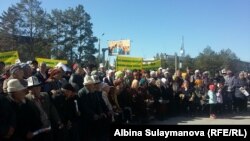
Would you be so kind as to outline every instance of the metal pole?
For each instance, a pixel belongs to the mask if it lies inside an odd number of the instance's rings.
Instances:
[[[99,46],[98,44],[99,49],[98,54],[98,58],[99,64],[101,59],[100,58],[100,38],[98,39],[99,41]]]
[[[109,49],[107,48],[102,48],[102,52],[103,54],[102,59],[102,63],[105,64],[105,52]]]
[[[177,53],[175,53],[175,72],[178,68],[178,64],[177,57]]]
[[[99,40],[99,45],[98,46],[99,50],[98,55],[98,60],[100,64],[101,61],[101,57],[102,59],[101,55],[100,57],[101,51],[100,38],[100,36],[98,40]],[[105,36],[104,35],[104,33],[102,33],[101,37]]]
[[[107,50],[103,49],[102,48],[103,54],[103,65],[105,65],[105,51]]]

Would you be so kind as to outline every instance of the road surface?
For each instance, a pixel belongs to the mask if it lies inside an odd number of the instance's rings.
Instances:
[[[219,117],[218,117],[215,119],[211,119],[208,117],[186,117],[184,116],[172,117],[166,120],[161,121],[157,120],[151,122],[150,124],[159,125],[250,125],[250,112],[246,112],[248,113],[240,114],[232,114]]]

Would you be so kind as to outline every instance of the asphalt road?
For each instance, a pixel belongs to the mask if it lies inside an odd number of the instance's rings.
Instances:
[[[182,116],[172,117],[162,121],[157,120],[150,122],[150,124],[159,125],[250,125],[250,102],[248,102],[248,111],[244,113],[237,113],[227,114],[222,116],[218,116],[216,119],[212,119],[208,116],[200,116],[192,117]]]
[[[240,114],[231,114],[218,117],[215,119],[211,119],[208,117],[185,117],[183,116],[173,117],[166,120],[161,121],[155,120],[157,121],[153,121],[149,124],[160,125],[250,125],[250,112],[246,112],[248,113]]]

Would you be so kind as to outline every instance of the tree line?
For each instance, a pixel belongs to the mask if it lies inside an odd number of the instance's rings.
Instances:
[[[250,71],[250,63],[241,61],[236,55],[236,54],[229,49],[222,49],[221,51],[217,52],[213,51],[210,46],[207,46],[197,57],[193,58],[191,58],[189,54],[183,57],[178,57],[179,62],[182,62],[182,66],[181,70],[186,71],[184,70],[188,67],[194,69],[198,69],[202,71],[209,71],[212,75],[216,73],[217,73],[223,69],[229,69],[233,71],[234,72],[246,71]],[[174,56],[170,57],[167,55],[163,53],[157,53],[155,57],[153,58],[157,59],[161,59],[162,61],[162,67],[166,68],[170,68],[174,69],[175,67],[175,61]]]
[[[97,37],[93,36],[91,17],[84,9],[84,5],[79,5],[73,8],[71,7],[67,9],[63,10],[58,9],[54,9],[49,12],[41,7],[41,1],[35,0],[20,0],[20,2],[10,6],[7,10],[2,13],[0,17],[0,51],[18,50],[19,54],[21,60],[25,61],[33,59],[36,57],[42,57],[60,59],[66,59],[71,61],[69,62],[89,62],[95,63],[96,59],[94,55],[97,51],[94,46],[94,43],[98,41]]]

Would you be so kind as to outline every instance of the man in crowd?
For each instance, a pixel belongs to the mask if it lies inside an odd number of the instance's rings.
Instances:
[[[14,128],[15,132],[13,134],[10,138],[15,141],[43,141],[41,134],[35,135],[37,134],[33,133],[42,128],[42,122],[41,122],[39,109],[36,107],[34,103],[27,99],[25,99],[25,96],[27,92],[27,88],[22,85],[18,79],[12,79],[7,82],[8,87],[7,89],[8,93],[8,99],[10,100],[11,106],[15,114],[15,121]]]
[[[62,85],[62,94],[57,96],[53,99],[53,101],[57,110],[59,114],[61,119],[64,126],[63,133],[61,136],[61,140],[59,141],[80,141],[80,137],[79,120],[80,112],[79,110],[77,93],[73,86],[69,83]]]
[[[11,76],[7,79],[4,80],[3,86],[3,90],[5,94],[7,94],[7,90],[8,86],[7,84],[9,80],[14,79],[18,79],[23,86],[26,87],[27,85],[27,81],[24,80],[24,72],[20,65],[16,64],[17,65],[13,65],[10,69],[10,74]]]
[[[236,79],[231,70],[228,70],[227,72],[227,76],[225,78],[225,85],[224,85],[226,88],[226,93],[223,98],[224,100],[225,107],[224,107],[228,113],[232,113],[233,107],[234,98],[235,90]]]
[[[38,63],[36,60],[33,60],[30,65],[32,66],[30,66],[32,70],[32,75],[35,75],[37,73]]]
[[[81,119],[81,120],[83,124],[81,127],[85,128],[83,129],[82,129],[85,140],[91,141],[94,140],[103,140],[102,131],[103,131],[101,127],[103,120],[107,118],[107,113],[106,115],[107,110],[107,106],[106,108],[103,100],[96,91],[95,87],[95,83],[91,76],[87,75],[86,75],[84,79],[84,88],[83,88],[78,92],[79,100],[79,107],[81,114],[82,112]]]
[[[73,68],[73,69],[75,72],[70,76],[69,83],[73,86],[76,91],[81,90],[79,89],[83,88],[83,84],[84,72],[83,68],[78,64],[75,64]]]
[[[48,78],[49,78],[49,77],[46,71],[47,71],[47,67],[46,63],[43,62],[39,64],[39,72],[38,70],[34,76],[35,76],[39,79],[37,80],[43,84],[43,85],[41,86],[41,91],[44,92],[44,86],[43,86]]]
[[[14,130],[15,122],[15,115],[12,109],[11,110],[11,106],[9,100],[4,96],[0,94],[0,126],[1,124],[0,129],[0,140],[3,141],[8,141],[14,133],[15,129]]]
[[[110,86],[114,86],[114,82],[113,84],[114,78],[114,72],[112,70],[108,70],[107,72],[107,76],[104,78],[103,82],[108,84]]]
[[[61,121],[57,111],[53,104],[52,103],[48,94],[49,93],[44,92],[41,92],[41,87],[42,83],[38,81],[37,77],[33,76],[32,76],[27,79],[28,83],[28,88],[29,92],[26,96],[26,98],[35,103],[36,107],[39,109],[40,114],[40,118],[42,122],[42,127],[45,128],[51,127],[51,126],[56,128],[60,126],[61,125]],[[52,140],[52,136],[51,132],[48,132],[43,134],[44,138],[46,138],[46,140],[50,141]]]

